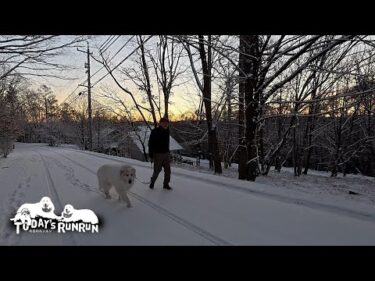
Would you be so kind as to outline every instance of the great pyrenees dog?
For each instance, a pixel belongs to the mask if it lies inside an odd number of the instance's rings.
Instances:
[[[76,222],[81,220],[82,222],[87,223],[97,224],[98,223],[98,219],[94,212],[88,209],[82,209],[78,210],[73,207],[72,205],[68,204],[66,205],[65,205],[64,209],[61,215],[61,221],[66,222]]]
[[[132,207],[131,203],[127,194],[129,190],[134,184],[135,179],[136,175],[136,169],[128,165],[118,164],[107,164],[100,167],[97,172],[97,175],[99,183],[99,189],[104,192],[107,199],[111,198],[109,192],[113,186],[119,196],[119,200],[125,201],[127,203],[127,207]]]
[[[45,218],[56,219],[59,217],[54,213],[55,209],[54,205],[49,197],[44,197],[37,203],[26,203],[20,206],[14,219],[24,217],[36,218],[37,216]]]

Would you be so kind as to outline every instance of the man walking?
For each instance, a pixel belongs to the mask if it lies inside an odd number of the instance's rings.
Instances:
[[[151,182],[149,187],[152,189],[154,188],[154,184],[162,168],[164,168],[164,179],[163,188],[169,190],[173,189],[169,186],[171,171],[170,165],[169,142],[170,137],[169,128],[169,120],[164,117],[160,119],[159,126],[151,131],[148,145],[149,147],[149,156],[152,162],[154,162],[154,167],[153,174],[151,178]]]

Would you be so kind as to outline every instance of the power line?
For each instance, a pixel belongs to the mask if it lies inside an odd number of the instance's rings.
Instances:
[[[108,45],[104,48],[105,49],[99,50],[102,54],[104,52],[111,46],[119,39],[120,35],[118,35],[116,39],[112,41],[109,45]]]
[[[70,107],[71,105],[72,104],[78,99],[83,96],[81,95],[78,95],[74,96],[74,97],[68,104]]]
[[[111,56],[113,57],[108,60],[108,63],[112,61],[130,41],[134,36],[134,35],[129,39],[128,40],[115,54],[116,55]],[[91,78],[94,76],[105,67],[103,66],[93,74],[92,73]],[[86,80],[82,83],[84,83],[88,80]]]
[[[128,39],[126,43],[117,51],[115,55],[114,54],[112,58],[108,60],[108,63],[112,61],[117,55],[130,41],[131,40],[134,38],[134,34],[130,39]]]
[[[91,87],[93,87],[102,80],[108,75],[112,72],[118,67],[127,59],[138,49],[141,47],[139,46],[136,48],[126,57],[118,64],[111,70],[94,83]],[[121,51],[134,37],[134,35],[128,39],[125,43],[108,61],[109,62],[111,62]],[[75,88],[64,101],[63,103],[67,101],[74,93],[80,86],[82,84],[83,84],[89,80],[87,78],[86,80]],[[106,66],[103,66],[93,74],[89,77],[91,78],[97,74],[100,70],[101,70]],[[70,105],[77,100],[80,96],[81,95],[77,95],[72,101],[68,103]],[[143,44],[147,42],[152,36],[149,36],[143,43]],[[108,42],[107,43],[111,41],[112,40],[108,41],[109,38],[107,40]]]
[[[102,44],[99,48],[100,49],[104,46],[113,35],[112,35],[108,36],[108,37]]]
[[[115,37],[114,35],[111,35],[109,39],[106,43],[107,44],[104,44],[100,49],[99,47],[99,51],[106,47]]]
[[[133,54],[141,47],[140,45],[136,48],[126,57],[118,64],[112,69],[113,70],[108,71],[108,73],[103,76],[98,80],[94,83],[92,84],[92,88],[93,87],[99,82],[105,78],[105,77],[111,73],[118,67]],[[152,36],[152,35],[148,37],[143,43],[144,45]]]
[[[114,35],[112,35],[110,36],[109,37],[103,45],[102,43],[102,45],[99,49],[99,51],[103,48],[108,44],[110,44],[108,43],[114,39]]]
[[[68,101],[75,92],[80,86],[80,84],[83,84],[87,82],[88,80],[87,78],[85,81],[81,83],[66,97],[62,103],[62,104]],[[109,61],[112,61],[117,55],[128,43],[134,36],[134,34],[116,53]],[[105,41],[100,48],[105,45],[107,41],[108,44],[112,39],[109,39],[114,36],[110,35]],[[76,101],[79,96],[78,94],[72,101],[68,102],[69,106],[70,105],[75,101]],[[104,66],[103,65],[100,69],[90,76],[90,78],[91,78],[97,74],[100,70],[104,68]],[[114,43],[114,42],[115,41],[111,42]]]
[[[99,48],[100,49],[105,45],[109,43],[109,41],[111,41],[113,39],[114,35],[110,35],[101,45]],[[80,86],[79,84],[64,100],[62,103],[62,104],[66,102],[67,102],[67,101],[74,93]],[[84,83],[87,82],[87,78],[83,83],[79,83],[82,84]],[[96,73],[91,76],[92,78]],[[71,102],[67,104],[69,104],[69,105],[73,102]]]
[[[79,85],[64,99],[64,102],[63,100],[62,104],[66,102],[74,93],[79,87]]]

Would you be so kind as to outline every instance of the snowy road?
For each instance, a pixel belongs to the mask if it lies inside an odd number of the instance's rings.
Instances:
[[[96,170],[105,163],[122,162],[133,165],[137,170],[137,177],[147,182],[151,174],[150,164],[128,159],[64,148],[51,148],[45,145],[16,143],[16,148],[7,159],[0,159],[0,245],[375,245],[375,211],[366,213],[346,211],[333,207],[305,202],[305,207],[289,196],[273,195],[249,190],[244,193],[243,182],[212,175],[205,175],[173,167],[171,184],[173,191],[161,190],[162,173],[155,185],[155,191],[137,181],[129,195],[134,208],[128,208],[115,200],[105,200],[101,194],[96,193],[97,187]],[[55,204],[56,214],[60,214],[65,204],[71,204],[81,209],[92,209],[103,223],[97,234],[80,233],[61,234],[53,233],[22,233],[17,236],[9,220],[20,205],[26,202],[38,202],[42,196],[49,196]],[[257,183],[245,183],[256,187]]]

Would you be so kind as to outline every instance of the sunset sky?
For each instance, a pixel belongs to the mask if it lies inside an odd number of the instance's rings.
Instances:
[[[83,65],[87,62],[87,55],[81,52],[75,47],[67,50],[61,55],[56,58],[56,61],[75,69],[65,70],[61,75],[72,80],[65,80],[54,78],[33,78],[32,83],[35,87],[45,84],[51,87],[59,102],[62,102],[77,88],[78,84],[82,84],[87,78],[86,70]],[[177,82],[183,84],[173,89],[173,94],[170,99],[170,113],[175,116],[179,116],[184,113],[191,111],[195,111],[199,103],[199,93],[187,64],[183,62],[182,69],[187,70],[181,75],[181,79]],[[94,84],[108,72],[102,67],[103,66],[91,58],[91,76],[92,74],[91,84],[95,86],[92,90],[93,98],[97,99],[103,104],[107,104],[108,100],[99,96],[104,92],[108,91],[117,92],[127,102],[132,103],[130,99],[116,84],[109,74],[97,84]],[[136,42],[134,37],[120,52],[118,52],[131,37],[130,35],[123,35],[108,42],[112,43],[105,52],[106,56],[111,57],[118,53],[111,62],[112,67],[116,65],[136,48]],[[90,45],[90,50],[95,57],[99,57],[99,47],[109,38],[109,34],[102,36],[93,36],[88,40]],[[115,72],[115,76],[120,79],[121,73],[117,72],[124,66],[130,66],[137,55],[133,53]],[[142,102],[142,96],[131,81],[121,84],[134,91],[137,101]],[[79,87],[73,94],[73,96],[87,89],[84,87]],[[156,84],[154,82],[153,94],[158,95]],[[80,49],[86,50],[86,42],[82,42]],[[153,46],[152,38],[146,45],[147,48]],[[61,40],[69,40],[70,36],[62,36]]]

